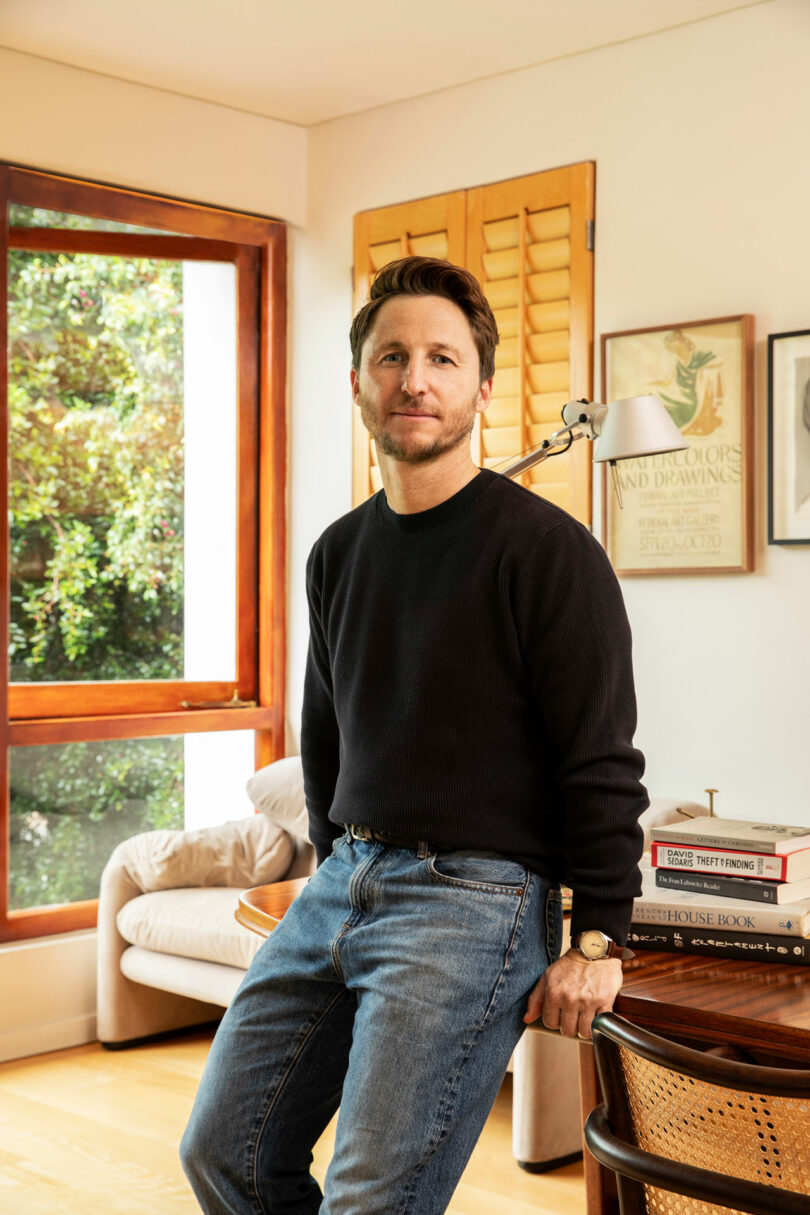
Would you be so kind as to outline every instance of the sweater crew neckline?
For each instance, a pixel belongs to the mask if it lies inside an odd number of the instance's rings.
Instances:
[[[436,506],[423,511],[410,513],[398,513],[392,510],[388,503],[384,488],[380,490],[377,499],[378,514],[384,524],[402,533],[421,531],[455,519],[469,508],[493,482],[498,475],[486,469],[480,469],[476,475],[458,492]]]

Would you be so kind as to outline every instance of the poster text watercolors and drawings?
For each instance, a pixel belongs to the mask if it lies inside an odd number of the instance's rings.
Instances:
[[[747,524],[749,395],[745,316],[716,321],[605,336],[602,343],[606,401],[650,393],[658,395],[690,445],[683,450],[617,464],[624,509],[619,509],[608,482],[606,525],[608,553],[619,572],[665,572],[749,568]]]

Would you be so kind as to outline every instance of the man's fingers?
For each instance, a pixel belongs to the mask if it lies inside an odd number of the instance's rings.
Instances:
[[[568,953],[550,966],[544,975],[542,1018],[546,1027],[559,1030],[564,1037],[589,1041],[591,1022],[597,1012],[610,1008],[621,985],[622,974],[620,962],[609,960],[591,963]],[[539,984],[531,996],[539,995]]]
[[[530,994],[526,1010],[523,1019],[524,1023],[528,1024],[537,1020],[543,1007],[546,986],[544,977],[541,977]]]

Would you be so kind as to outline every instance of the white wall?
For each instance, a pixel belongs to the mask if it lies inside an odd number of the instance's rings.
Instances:
[[[0,158],[22,165],[302,223],[305,215],[306,131],[301,127],[111,78],[0,48]]]
[[[766,335],[773,332],[810,327],[809,132],[810,128],[810,6],[802,0],[776,0],[672,31],[321,125],[310,132],[308,226],[297,242],[293,326],[292,509],[290,715],[297,724],[306,644],[303,587],[305,553],[324,525],[351,506],[351,408],[348,387],[352,215],[359,210],[589,159],[596,160],[596,333],[747,312],[756,316],[756,572],[749,575],[626,578],[622,584],[634,632],[640,721],[637,739],[648,758],[648,784],[655,794],[700,798],[706,785],[719,787],[718,809],[729,816],[775,815],[787,821],[810,822],[805,742],[810,671],[810,547],[784,551],[766,545]]]

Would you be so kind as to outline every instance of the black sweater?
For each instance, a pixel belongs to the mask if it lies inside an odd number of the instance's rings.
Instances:
[[[622,944],[626,938],[633,898],[640,890],[638,867],[642,836],[636,820],[648,803],[642,783],[643,756],[631,745],[636,721],[629,626],[617,580],[601,547],[584,527],[562,511],[502,476],[483,470],[455,496],[428,511],[400,515],[390,509],[383,491],[331,525],[312,549],[306,570],[311,632],[302,721],[302,754],[311,837],[321,862],[346,822],[362,823],[408,840],[425,840],[440,850],[474,849],[499,852],[573,888],[572,934],[597,927]]]

